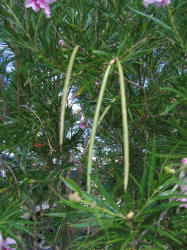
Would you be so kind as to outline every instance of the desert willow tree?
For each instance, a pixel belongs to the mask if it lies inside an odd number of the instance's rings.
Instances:
[[[9,62],[13,65],[10,78],[5,71],[1,70],[1,79],[8,79],[0,93],[0,102],[1,110],[6,107],[6,112],[1,111],[0,140],[1,152],[14,153],[14,158],[0,166],[5,176],[0,178],[1,211],[7,211],[3,216],[0,212],[0,222],[6,218],[6,213],[11,215],[2,229],[3,238],[10,236],[22,239],[21,246],[25,237],[21,230],[32,231],[33,240],[42,229],[48,244],[61,248],[76,247],[82,249],[125,249],[142,246],[146,248],[152,244],[158,247],[164,244],[174,248],[184,247],[185,237],[185,222],[182,218],[184,210],[176,216],[174,207],[168,210],[168,220],[161,220],[160,214],[168,208],[167,200],[173,195],[177,196],[178,172],[172,177],[169,173],[175,171],[170,167],[179,165],[181,159],[186,156],[186,89],[185,72],[186,32],[184,28],[186,1],[150,1],[100,0],[66,0],[46,1],[0,0],[0,40],[4,45],[0,55],[2,59],[5,51],[11,51],[12,57],[5,57],[1,69]],[[17,226],[11,221],[19,221],[21,211],[12,216],[12,210],[19,211],[20,206],[27,210],[35,223],[29,227],[24,227],[22,222]],[[41,214],[38,218],[35,213],[37,205],[41,210],[44,203],[48,208],[50,220]],[[76,47],[76,54],[70,71],[70,58]],[[170,206],[178,206],[180,202],[173,200]],[[104,89],[108,66],[111,66]],[[124,120],[126,116],[128,123],[128,132]],[[59,133],[64,134],[61,139],[59,147]],[[77,193],[69,195],[70,189]],[[63,111],[60,124],[61,106]],[[79,226],[82,230],[71,229]],[[182,233],[179,229],[177,225],[181,225]],[[164,194],[159,196],[160,189]],[[169,172],[165,172],[166,164]]]

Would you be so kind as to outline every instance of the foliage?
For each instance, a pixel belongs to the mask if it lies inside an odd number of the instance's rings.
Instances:
[[[185,113],[187,106],[186,69],[185,63],[186,55],[186,32],[184,28],[187,4],[185,0],[173,0],[170,5],[158,8],[155,4],[145,8],[141,1],[111,0],[58,0],[50,5],[51,18],[47,20],[43,11],[35,12],[30,8],[24,8],[24,0],[0,0],[0,60],[1,64],[0,75],[0,137],[1,141],[0,148],[1,156],[6,155],[0,159],[0,229],[4,238],[10,236],[18,242],[18,249],[28,249],[29,245],[35,249],[38,236],[42,230],[46,245],[59,249],[165,249],[185,249],[187,238],[187,212],[185,208],[178,208],[181,203],[175,199],[182,196],[176,190],[181,183],[178,179],[180,160],[187,155],[187,121]],[[59,146],[61,103],[62,99],[64,116],[63,145]],[[70,69],[70,57],[78,44],[78,50]],[[67,104],[62,93],[66,82]],[[86,122],[85,128],[80,127],[82,114]],[[128,134],[124,118],[125,110],[128,123]],[[72,199],[71,192],[76,192],[77,197]],[[111,66],[106,81],[107,66]],[[78,113],[74,110],[78,105],[81,109]],[[124,99],[127,104],[120,107]],[[129,146],[124,158],[124,152],[127,148],[127,142]],[[129,175],[128,172],[128,153],[129,155]],[[125,84],[125,95],[122,88]],[[15,154],[12,158],[7,155]],[[122,71],[118,70],[121,64]],[[27,218],[22,218],[23,213]]]

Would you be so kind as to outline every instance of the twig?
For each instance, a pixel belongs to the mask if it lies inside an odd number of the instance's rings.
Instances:
[[[143,91],[144,99],[144,105],[145,111],[146,109],[148,113],[149,112],[147,106],[146,97],[146,93],[144,87],[134,83],[126,78],[127,77],[124,77],[125,81],[132,85],[133,86],[134,86],[141,89]]]
[[[32,114],[33,113],[40,122],[45,133],[47,138],[48,144],[50,148],[50,153],[53,154],[51,153],[56,151],[52,148],[52,147],[49,139],[47,131],[46,131],[42,121],[40,117],[38,116],[34,110],[26,105],[20,105],[22,106],[29,110]]]
[[[16,64],[17,80],[17,103],[19,108],[20,103],[21,91],[21,78],[19,70],[20,72],[20,64],[18,58],[16,58]],[[18,57],[18,49],[15,45],[14,50],[15,56]],[[15,32],[15,28],[12,23],[9,23],[10,28]]]
[[[139,76],[140,86],[143,86],[142,76],[140,64],[138,64],[138,72]],[[139,62],[142,60],[138,59],[136,60]]]
[[[18,185],[17,179],[12,169],[9,165],[6,165],[7,169],[8,168],[12,175],[16,184]]]
[[[5,120],[7,119],[3,117],[6,116],[8,112],[7,106],[5,101],[4,100],[2,108],[2,117],[0,114],[0,120]],[[0,86],[2,90],[2,95],[3,99],[6,100],[6,98],[3,92],[5,88],[5,85],[2,77],[0,74]]]
[[[149,113],[147,106],[146,98],[147,100],[146,95],[146,93],[144,87],[140,85],[136,84],[125,77],[124,76],[124,80],[131,85],[140,89],[143,91],[144,99],[144,106],[145,110]],[[119,72],[115,71],[115,74],[118,75],[118,73]]]
[[[159,229],[161,221],[164,220],[164,219],[167,214],[169,208],[168,208],[162,212],[161,213],[157,222],[158,223],[155,223],[151,226],[157,226]],[[145,235],[150,231],[147,229],[145,230],[141,233],[139,238],[136,240],[135,239],[134,246],[135,248],[141,241],[142,240],[144,235]]]
[[[79,49],[82,53],[90,58],[91,57],[90,54],[81,48],[79,44]],[[73,38],[71,34],[71,38],[73,46],[75,47],[77,44]]]

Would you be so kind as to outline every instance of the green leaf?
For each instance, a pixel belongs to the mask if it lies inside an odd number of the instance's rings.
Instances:
[[[126,240],[125,238],[123,244],[121,245],[120,250],[125,250],[127,246],[132,239],[134,237],[131,236],[127,236]]]
[[[130,7],[127,7],[130,9],[134,12],[145,17],[147,17],[147,18],[152,20],[156,23],[157,23],[162,26],[162,27],[171,31],[171,28],[166,24],[160,20],[156,18],[146,14]]]

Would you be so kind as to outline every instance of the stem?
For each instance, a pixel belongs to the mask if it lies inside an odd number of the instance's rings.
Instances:
[[[62,151],[62,147],[64,134],[65,120],[65,115],[66,105],[68,93],[68,87],[70,82],[70,78],[74,61],[75,57],[79,47],[79,45],[77,45],[74,49],[70,58],[70,59],[67,71],[65,82],[64,89],[62,97],[61,106],[60,123],[59,141],[60,147],[60,151]]]
[[[20,65],[18,57],[16,60],[16,64],[17,78],[17,101],[18,107],[20,106],[21,102],[20,97],[21,99],[21,82],[20,69]],[[18,56],[18,50],[16,46],[14,49],[14,51],[17,58]]]
[[[180,36],[175,26],[174,21],[172,16],[170,7],[168,6],[167,5],[169,17],[170,21],[170,23],[174,32],[174,33],[178,39],[179,43],[180,42],[182,48],[183,46],[183,41]]]
[[[129,147],[128,130],[127,113],[126,103],[125,92],[125,85],[123,71],[122,67],[118,59],[117,58],[117,63],[119,75],[120,84],[121,98],[122,119],[123,131],[124,149],[124,191],[126,192],[128,184],[129,170]]]
[[[111,66],[117,61],[114,59],[112,60],[111,60],[108,66],[103,79],[102,83],[101,88],[98,99],[95,113],[94,117],[92,130],[90,139],[89,148],[88,158],[87,175],[87,193],[90,194],[91,186],[91,179],[92,161],[93,151],[95,139],[96,131],[98,124],[99,115],[103,98],[108,78],[111,68]]]

